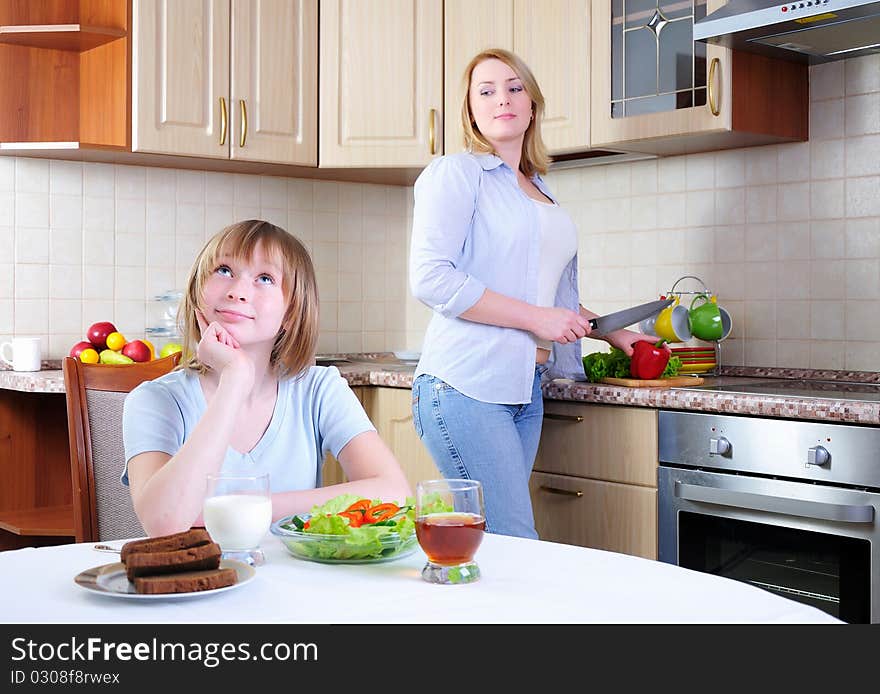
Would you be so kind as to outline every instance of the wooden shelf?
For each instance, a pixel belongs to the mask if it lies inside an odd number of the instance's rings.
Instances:
[[[104,44],[126,36],[125,30],[108,27],[88,26],[77,24],[58,24],[54,25],[12,25],[0,26],[0,43],[20,45],[38,48],[79,52],[87,51]]]
[[[0,511],[0,529],[22,536],[75,536],[75,531],[73,527],[73,510],[72,505],[37,508],[22,510]]]

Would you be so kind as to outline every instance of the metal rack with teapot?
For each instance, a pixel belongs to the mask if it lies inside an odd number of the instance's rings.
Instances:
[[[655,317],[643,321],[638,325],[642,333],[655,334],[669,342],[672,354],[682,360],[681,374],[715,374],[721,361],[721,342],[731,334],[732,320],[729,312],[717,303],[717,297],[700,278],[692,275],[686,275],[679,278],[661,298],[675,298],[674,303],[662,311]],[[685,280],[693,280],[700,284],[699,289],[679,289],[678,285]]]

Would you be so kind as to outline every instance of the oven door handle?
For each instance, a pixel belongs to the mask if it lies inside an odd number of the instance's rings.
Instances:
[[[779,514],[797,516],[821,520],[857,523],[873,523],[875,514],[873,505],[844,505],[734,491],[679,482],[675,482],[674,489],[675,496],[683,500]]]

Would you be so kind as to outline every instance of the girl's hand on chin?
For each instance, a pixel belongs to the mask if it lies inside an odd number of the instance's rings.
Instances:
[[[252,360],[241,348],[237,340],[219,323],[215,321],[208,323],[203,313],[197,310],[196,315],[201,333],[201,338],[197,347],[197,355],[200,362],[213,370],[219,375],[226,373],[234,373],[244,379],[245,383],[252,385],[254,380],[254,365]]]

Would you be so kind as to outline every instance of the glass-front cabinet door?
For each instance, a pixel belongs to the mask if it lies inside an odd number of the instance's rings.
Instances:
[[[648,139],[730,130],[729,70],[731,50],[693,41],[693,23],[724,2],[720,0],[613,0],[592,3],[593,33],[592,147],[639,143],[647,146]]]
[[[592,31],[591,147],[669,154],[807,139],[808,75],[806,66],[692,40],[694,23],[726,4],[726,0],[597,0],[592,3]]]

